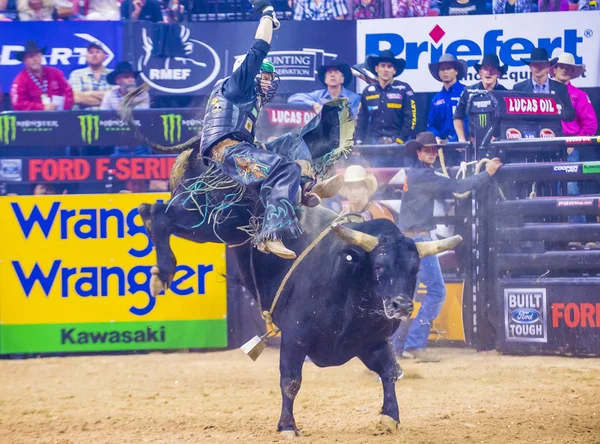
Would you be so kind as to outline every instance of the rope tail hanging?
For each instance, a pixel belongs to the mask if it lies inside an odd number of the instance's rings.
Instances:
[[[479,174],[481,170],[482,166],[489,162],[492,159],[484,158],[478,161],[465,162],[461,162],[460,166],[455,178],[458,179],[460,178],[463,179],[466,177],[467,167],[471,165],[476,164],[475,171],[475,175]],[[438,151],[440,162],[444,176],[450,178],[448,173],[442,148],[439,148]],[[465,199],[471,195],[471,190],[463,193],[453,193],[454,197],[460,199]],[[500,187],[497,187],[502,200],[506,200],[506,199]]]

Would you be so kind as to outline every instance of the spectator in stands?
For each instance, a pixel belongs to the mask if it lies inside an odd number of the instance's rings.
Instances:
[[[396,18],[405,17],[423,17],[428,16],[429,11],[431,3],[431,0],[391,0],[391,13],[392,17]]]
[[[492,9],[494,14],[522,13],[530,13],[532,10],[532,0],[493,0],[493,5]]]
[[[572,80],[582,75],[585,71],[585,65],[581,64],[576,64],[574,56],[569,53],[563,53],[559,57],[555,66],[550,68],[549,73],[553,77],[559,82],[566,86],[576,113],[575,119],[570,122],[562,121],[562,128],[565,136],[592,136],[597,134],[598,124],[596,113],[589,97],[586,93],[572,84]],[[568,162],[591,161],[598,161],[597,150],[593,147],[584,147],[579,150],[572,147],[567,147]],[[567,182],[567,194],[573,196],[580,195],[578,182]],[[569,217],[569,222],[586,222],[586,217],[584,216]],[[589,189],[589,194],[593,193],[597,190]]]
[[[525,80],[514,85],[513,90],[531,93],[555,94],[563,104],[563,116],[565,121],[572,121],[575,117],[575,109],[573,108],[567,87],[563,84],[554,80],[549,79],[548,74],[550,68],[557,64],[558,58],[554,58],[550,60],[548,52],[545,48],[534,48],[529,59],[524,58],[520,60],[529,66],[532,74],[531,80]]]
[[[395,223],[393,215],[389,208],[382,204],[371,200],[371,198],[377,190],[377,180],[374,175],[365,173],[367,172],[361,165],[351,165],[346,170],[344,177],[344,185],[340,191],[339,194],[348,200],[348,204],[344,205],[340,215],[345,215],[351,213],[357,213],[362,215],[366,221],[370,220],[382,218],[388,219]]]
[[[506,90],[505,86],[499,85],[498,78],[504,76],[508,70],[508,65],[500,65],[500,60],[496,54],[485,54],[480,64],[474,64],[475,69],[481,77],[481,81],[466,88],[461,95],[458,105],[454,113],[454,127],[459,141],[466,142],[468,133],[466,130],[465,121],[468,112],[467,107],[469,96],[469,90]]]
[[[17,8],[19,12],[19,21],[51,21],[56,19],[56,12],[54,4],[51,0],[17,0]]]
[[[4,22],[11,21],[17,19],[17,15],[13,11],[16,9],[15,4],[15,0],[0,0],[0,22]]]
[[[109,20],[114,21],[120,20],[121,16],[119,1],[115,0],[89,0],[89,7],[86,12],[85,19],[91,21],[105,21]]]
[[[73,71],[69,78],[69,82],[74,92],[74,97],[76,108],[81,109],[94,110],[99,109],[105,94],[111,88],[107,80],[107,75],[112,71],[104,66],[107,55],[100,42],[93,42],[88,45],[86,57],[87,67]]]
[[[139,75],[139,72],[134,71],[132,65],[128,62],[123,61],[118,63],[115,69],[107,75],[107,81],[109,85],[118,85],[118,87],[106,92],[100,106],[101,110],[119,110],[122,101],[127,94],[136,88],[136,79]],[[150,108],[150,98],[148,92],[144,92],[135,100],[142,100],[135,108],[138,109],[146,109]]]
[[[24,50],[16,53],[16,58],[24,63],[25,67],[17,76],[13,82],[10,93],[11,102],[13,110],[68,110],[72,108],[74,103],[73,91],[62,72],[55,68],[42,65],[42,55],[47,48],[39,48],[35,41],[27,41]]]
[[[597,10],[598,8],[598,0],[569,0],[569,10]]]
[[[568,0],[538,0],[538,12],[561,11],[568,11]]]
[[[435,79],[443,83],[443,87],[441,91],[434,96],[431,103],[427,124],[427,130],[433,133],[438,141],[438,143],[457,142],[458,138],[454,127],[453,120],[454,111],[458,105],[462,93],[465,88],[463,84],[458,81],[466,76],[467,70],[467,63],[463,60],[457,60],[452,54],[445,54],[440,57],[438,62],[429,65],[429,71]],[[461,154],[464,150],[449,149],[444,151],[445,165],[450,166],[459,165],[461,160],[464,160],[464,155]]]
[[[294,6],[293,20],[343,20],[348,13],[348,10],[344,0],[297,0]]]
[[[124,0],[121,4],[121,18],[128,21],[131,16],[131,20],[138,20],[154,22],[162,22],[163,18],[160,5],[157,0]]]
[[[337,97],[347,97],[355,118],[358,114],[358,109],[360,102],[360,95],[346,89],[350,84],[352,80],[352,73],[348,64],[334,60],[317,68],[319,79],[327,88],[309,93],[298,93],[294,94],[288,98],[288,103],[294,105],[302,105],[312,107],[316,114],[322,110],[322,104]]]
[[[118,87],[109,91],[105,94],[100,107],[101,110],[107,110],[118,111],[125,96],[134,89],[136,88],[136,82],[139,72],[134,71],[130,63],[123,61],[118,63],[115,69],[107,75],[107,82],[111,85],[118,85]],[[144,146],[130,147],[115,146],[114,156],[124,156],[147,155],[151,153],[150,149]],[[141,102],[134,107],[136,109],[150,109],[150,98],[148,92],[144,92],[134,100]]]
[[[382,0],[352,0],[353,4],[353,16],[355,20],[366,19],[372,19],[383,18],[385,14],[383,2]]]
[[[445,16],[481,15],[485,14],[485,0],[440,0],[440,15]]]
[[[377,82],[365,88],[362,94],[359,110],[355,138],[357,144],[366,143],[386,144],[393,143],[403,144],[410,136],[416,125],[417,114],[414,93],[411,87],[406,83],[393,79],[402,73],[406,64],[406,60],[396,58],[393,52],[389,50],[383,50],[379,56],[371,55],[367,57],[366,64],[369,70],[377,75]]]
[[[450,142],[457,142],[458,138],[454,127],[453,120],[454,111],[458,105],[462,93],[465,87],[459,80],[465,77],[468,69],[467,64],[464,60],[458,60],[451,54],[443,54],[437,63],[429,64],[429,70],[432,76],[438,81],[443,83],[442,90],[433,97],[430,108],[427,125],[427,130],[433,133],[436,137],[439,143],[443,141]]]

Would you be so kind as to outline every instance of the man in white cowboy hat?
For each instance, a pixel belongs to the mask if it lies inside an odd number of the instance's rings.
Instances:
[[[406,62],[403,58],[397,58],[391,50],[384,50],[377,56],[372,54],[366,58],[366,65],[369,70],[377,75],[377,82],[365,88],[362,94],[355,135],[356,144],[367,143],[374,143],[379,144],[396,143],[403,144],[410,136],[416,125],[417,119],[416,104],[413,89],[406,83],[394,79],[402,73],[405,68]]]
[[[458,139],[454,125],[453,118],[454,112],[459,102],[462,93],[466,86],[458,81],[465,77],[467,72],[467,65],[466,61],[456,59],[452,54],[445,54],[440,57],[438,62],[429,64],[429,70],[431,74],[435,79],[443,84],[442,90],[433,97],[431,104],[427,122],[427,130],[433,133],[439,142],[443,140],[447,142],[456,142]],[[447,165],[452,165],[457,164],[457,152],[453,150],[447,153]]]
[[[434,204],[436,199],[443,199],[450,196],[452,192],[463,192],[480,188],[490,182],[491,176],[495,174],[502,164],[499,158],[495,158],[486,164],[486,171],[462,180],[452,179],[436,173],[433,167],[437,157],[440,145],[432,132],[418,133],[416,139],[406,144],[405,155],[415,157],[416,164],[406,172],[400,211],[400,227],[404,235],[411,238],[416,242],[432,240],[430,232],[437,226],[434,216]],[[404,358],[417,359],[423,362],[437,362],[440,358],[426,350],[427,343],[432,323],[440,313],[446,296],[445,285],[438,257],[433,255],[421,260],[417,280],[417,289],[422,282],[427,289],[420,308],[408,331],[405,343],[401,344],[403,337],[400,329],[394,339],[394,348],[397,354],[401,353]]]
[[[480,75],[481,81],[473,85],[466,87],[461,96],[458,104],[454,112],[453,121],[457,136],[459,142],[466,142],[468,137],[468,124],[464,121],[468,119],[468,112],[467,108],[468,100],[470,95],[469,91],[480,90],[492,91],[493,90],[506,90],[506,88],[499,83],[498,79],[505,75],[508,70],[508,65],[500,65],[500,60],[496,54],[485,54],[481,62],[473,65],[476,72]]]
[[[562,112],[562,119],[568,121],[572,121],[575,117],[575,112],[566,86],[560,82],[550,79],[548,75],[550,68],[556,65],[558,58],[549,59],[548,51],[544,48],[533,48],[530,58],[522,58],[521,61],[525,64],[529,66],[532,76],[530,80],[525,80],[514,85],[512,90],[537,94],[555,94],[562,103],[563,107]]]
[[[352,80],[352,73],[349,65],[333,59],[332,61],[317,68],[318,78],[324,84],[326,88],[309,93],[298,93],[291,95],[288,99],[288,104],[310,106],[317,114],[322,110],[322,104],[338,97],[347,97],[350,104],[354,117],[356,119],[361,96],[347,89]]]
[[[576,114],[575,119],[569,122],[562,121],[562,128],[565,136],[595,136],[598,128],[597,117],[590,99],[586,93],[572,84],[572,80],[582,75],[585,71],[585,65],[576,63],[573,55],[569,53],[562,53],[558,59],[556,65],[550,68],[549,73],[555,80],[566,86]],[[579,150],[572,147],[567,147],[567,160],[571,162],[588,161],[598,161],[598,152],[593,146]],[[580,194],[578,182],[567,182],[567,194],[574,196]],[[583,182],[584,194],[593,194],[597,191],[594,183]],[[586,216],[570,216],[569,223],[586,222]]]
[[[377,180],[375,176],[371,174],[367,174],[366,170],[360,165],[351,165],[346,170],[344,177],[344,184],[339,193],[348,200],[348,204],[345,205],[340,215],[345,215],[351,213],[357,213],[362,215],[365,220],[370,220],[383,218],[388,219],[394,222],[394,218],[391,212],[385,205],[371,200],[372,195],[377,191]]]

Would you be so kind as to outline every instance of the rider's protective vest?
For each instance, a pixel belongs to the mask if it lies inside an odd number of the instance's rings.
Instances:
[[[238,140],[248,142],[253,144],[255,140],[255,127],[259,112],[259,105],[255,94],[253,92],[251,100],[241,103],[235,103],[225,98],[222,92],[222,86],[226,79],[223,79],[216,83],[209,98],[203,123],[201,143],[200,146],[201,152],[204,156],[208,150],[217,143],[226,138],[234,138]]]

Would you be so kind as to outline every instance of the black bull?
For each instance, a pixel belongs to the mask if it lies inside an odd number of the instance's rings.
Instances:
[[[304,361],[307,356],[318,366],[339,366],[357,356],[371,370],[379,374],[383,385],[384,397],[381,420],[384,428],[395,431],[399,423],[399,413],[395,390],[397,375],[396,361],[388,340],[403,319],[412,314],[412,301],[421,257],[452,248],[461,241],[459,236],[440,242],[415,243],[403,235],[395,224],[385,219],[366,222],[341,224],[324,237],[292,273],[283,290],[271,317],[281,331],[280,370],[281,375],[282,411],[277,430],[292,435],[297,433],[293,412],[293,401],[300,388]],[[225,242],[232,250],[243,283],[264,308],[270,307],[276,293],[293,262],[260,252],[253,247],[248,234],[256,228],[262,209],[260,200],[224,177],[213,167],[207,167],[199,153],[196,137],[178,147],[153,146],[164,151],[181,152],[181,147],[189,148],[180,154],[171,173],[171,199],[166,203],[142,204],[139,211],[156,251],[158,265],[152,268],[151,290],[154,297],[168,288],[175,275],[176,259],[170,246],[170,236],[174,235],[194,242]],[[333,101],[325,105],[319,119],[306,126],[301,134],[315,158],[321,157],[333,147],[342,147],[353,138],[348,129],[347,103],[338,113],[338,102]],[[325,230],[336,220],[337,215],[323,207],[309,208],[301,207],[296,214],[306,232],[297,239],[286,240],[286,246],[299,255]],[[121,116],[128,121],[132,119],[131,108],[126,106]]]
[[[396,225],[386,219],[367,222],[343,224],[323,238],[294,271],[283,291],[273,313],[273,321],[281,329],[280,371],[281,375],[282,411],[277,430],[291,434],[297,433],[293,412],[294,399],[300,388],[303,364],[307,355],[318,367],[337,366],[357,357],[382,379],[384,395],[381,422],[387,430],[394,431],[399,423],[399,413],[395,390],[397,375],[396,361],[388,340],[403,319],[411,316],[413,295],[421,257],[451,248],[461,241],[459,237],[442,242],[416,244],[402,234]],[[219,242],[214,232],[202,226],[195,228],[201,216],[197,211],[190,211],[191,201],[172,199],[178,194],[176,190],[169,203],[142,204],[140,212],[156,250],[158,267],[153,269],[152,288],[155,295],[169,286],[175,273],[176,259],[169,245],[171,234],[196,242]],[[248,242],[232,249],[243,284],[256,298],[260,297],[261,306],[268,309],[292,262],[259,252]],[[336,219],[337,215],[322,207],[299,209],[298,216],[306,232],[299,238],[285,244],[299,255],[321,233]],[[217,233],[248,222],[247,212],[232,213],[222,224],[215,227]],[[194,177],[206,167],[190,158],[187,175]]]

